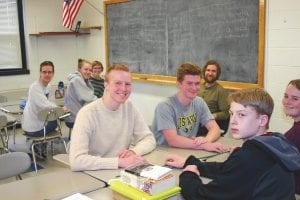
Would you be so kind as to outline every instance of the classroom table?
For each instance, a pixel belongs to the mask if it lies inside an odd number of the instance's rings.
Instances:
[[[6,113],[8,113],[14,115],[21,115],[23,114],[23,110],[24,109],[20,108],[21,100],[14,100],[16,101],[11,101],[0,103],[0,110]]]
[[[155,150],[148,154],[143,156],[147,161],[151,163],[160,165],[164,165],[165,156],[170,153],[177,154],[181,156],[186,157],[192,154],[199,158],[203,157],[214,156],[206,159],[208,161],[224,161],[229,155],[229,153],[219,154],[217,155],[216,153],[190,149],[186,149],[174,148],[163,146],[158,146]],[[107,183],[111,179],[119,177],[120,171],[122,169],[110,170],[102,170],[86,171],[82,172],[98,180],[101,180]],[[112,199],[113,193],[110,188],[101,188],[101,189],[86,193],[85,195],[95,200],[108,200]],[[220,142],[228,146],[241,146],[243,142],[242,140],[235,140],[231,138],[225,137],[221,137],[219,141]],[[54,155],[54,159],[61,163],[65,165],[69,165],[68,155],[66,154]],[[178,177],[181,172],[181,169],[174,169],[174,174]],[[203,181],[207,182],[210,180],[203,177],[202,178]],[[178,183],[178,178],[177,181]]]
[[[1,199],[18,200],[20,199],[25,200],[48,200],[61,199],[70,195],[78,192],[84,194],[101,189],[106,185],[101,181],[100,181],[81,172],[72,172],[68,169],[64,169],[60,171],[32,177],[22,180],[0,185],[0,191]]]
[[[9,136],[8,129],[6,129],[12,127],[12,130],[15,137],[16,130],[17,120],[17,119],[10,115],[4,112],[0,111],[0,115],[2,115],[6,117],[7,119],[7,124],[5,128],[4,126],[4,130],[0,130],[1,131],[0,135],[1,143],[2,141],[1,148],[2,148],[6,151],[8,152],[8,144]]]

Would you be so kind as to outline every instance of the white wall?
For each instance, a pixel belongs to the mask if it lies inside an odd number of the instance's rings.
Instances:
[[[265,73],[265,87],[270,93],[275,101],[275,110],[271,122],[271,131],[285,132],[291,126],[292,121],[285,117],[282,111],[281,101],[284,91],[286,85],[291,79],[300,78],[300,0],[268,0],[266,8],[266,20]],[[55,84],[60,80],[64,80],[68,73],[72,72],[76,66],[77,58],[81,57],[91,60],[96,59],[105,62],[104,30],[92,30],[91,35],[85,36],[49,36],[45,37],[27,36],[28,56],[28,63],[31,71],[31,75],[26,75],[1,77],[0,82],[0,92],[5,90],[25,88],[29,86],[32,81],[38,78],[38,67],[40,62],[46,59],[53,60],[56,66]],[[27,34],[36,32],[65,30],[61,24],[62,2],[57,0],[24,0],[26,19],[26,28]],[[175,86],[160,85],[135,82],[134,85],[134,91],[131,98],[140,109],[149,125],[152,121],[154,109],[157,103],[166,97],[172,95],[177,91]],[[76,20],[82,20],[82,25],[87,26],[103,25],[103,16],[86,3],[84,3]],[[94,5],[102,11],[102,0],[88,0]]]
[[[270,126],[272,131],[277,131],[284,132],[292,125],[292,121],[285,116],[282,109],[282,104],[281,102],[285,88],[289,81],[292,79],[300,78],[300,11],[300,0],[288,0],[284,1],[280,0],[269,0],[268,4],[266,26],[266,54],[265,87],[274,99],[275,103],[275,109]]]
[[[72,35],[64,36],[60,35],[56,36],[28,36],[32,33],[58,31],[69,31],[62,26],[62,9],[63,1],[59,0],[23,0],[25,19],[25,28],[26,36],[27,56],[28,64],[30,71],[30,75],[6,76],[8,77],[1,76],[0,83],[0,91],[9,90],[16,90],[28,87],[34,80],[38,79],[39,73],[39,64],[45,60],[50,60],[54,62],[55,68],[55,77],[51,84],[56,84],[60,80],[66,80],[66,76],[76,69],[78,58],[83,58],[89,60],[97,60],[102,61],[105,65],[104,42],[104,30],[91,30],[91,34],[78,36]],[[104,17],[96,10],[86,3],[84,3],[81,8],[79,13],[75,21],[82,20],[82,26],[103,26]],[[96,6],[98,10],[102,10],[102,0],[89,0],[89,2]]]

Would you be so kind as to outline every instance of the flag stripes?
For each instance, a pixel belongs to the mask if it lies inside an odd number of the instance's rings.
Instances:
[[[62,17],[63,22],[63,26],[69,29],[71,29],[74,21],[84,0],[64,0],[63,7],[63,19]]]

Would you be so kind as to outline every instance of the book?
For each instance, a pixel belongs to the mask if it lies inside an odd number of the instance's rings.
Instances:
[[[155,165],[147,163],[141,163],[143,164],[134,165],[129,167],[125,169],[126,172],[139,176],[152,179],[157,180],[165,176],[173,170],[170,168],[157,165]]]
[[[153,179],[140,176],[128,172],[124,170],[120,172],[120,180],[125,183],[131,186],[149,194],[152,195],[156,194],[169,189],[176,186],[176,177],[173,173],[169,173],[163,177],[159,179]]]
[[[176,186],[169,189],[163,191],[154,195],[151,195],[138,189],[131,186],[127,184],[122,182],[121,180],[114,179],[109,182],[110,187],[112,190],[120,195],[113,196],[115,197],[119,197],[116,199],[124,199],[139,200],[143,199],[144,200],[156,200],[167,199],[171,197],[173,197],[179,194],[181,189],[180,187]]]

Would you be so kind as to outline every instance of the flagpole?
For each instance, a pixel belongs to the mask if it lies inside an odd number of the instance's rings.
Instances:
[[[104,15],[103,12],[98,9],[92,4],[87,0],[83,0],[87,3],[98,12],[103,15]]]

